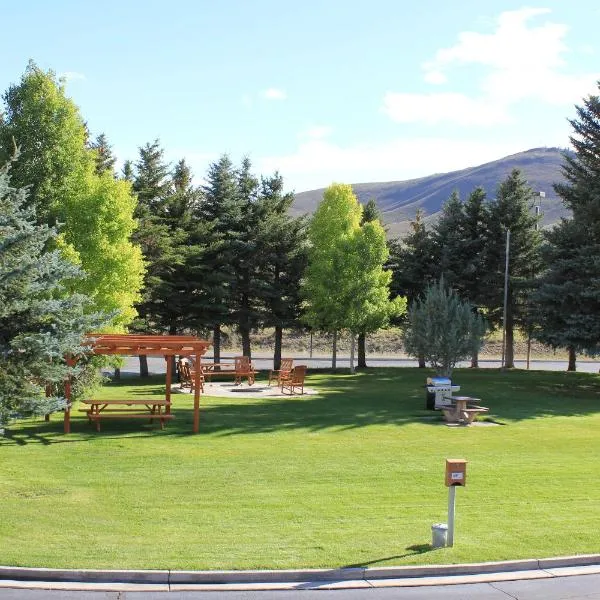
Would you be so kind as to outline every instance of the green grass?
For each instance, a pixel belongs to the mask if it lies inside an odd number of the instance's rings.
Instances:
[[[300,398],[260,400],[202,397],[201,434],[192,435],[192,399],[175,394],[174,418],[163,432],[139,420],[105,421],[99,434],[75,411],[71,435],[63,435],[60,415],[54,415],[51,422],[29,421],[15,425],[0,442],[0,564],[57,567],[222,569],[325,567],[447,563],[498,560],[598,552],[597,525],[600,519],[600,489],[598,441],[600,434],[600,379],[597,375],[538,372],[458,371],[454,376],[465,394],[481,397],[500,427],[450,428],[442,425],[438,414],[425,411],[424,370],[382,368],[355,375],[314,374],[309,381],[321,394]],[[430,551],[430,524],[446,520],[447,490],[442,482],[446,457],[468,459],[467,488],[457,490],[457,528],[454,548]],[[137,378],[102,388],[103,398],[163,394],[160,378],[141,385]]]

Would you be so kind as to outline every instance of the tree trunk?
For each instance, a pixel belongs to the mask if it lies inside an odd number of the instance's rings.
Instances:
[[[140,375],[142,377],[149,377],[148,364],[146,355],[139,355]]]
[[[242,354],[251,358],[250,330],[250,328],[245,324],[241,326],[239,328],[242,344]]]
[[[351,374],[354,374],[355,370],[354,365],[355,343],[356,339],[355,335],[352,331],[351,333],[351,337],[350,358],[350,370]]]
[[[116,380],[120,380],[121,376],[121,370],[119,367],[115,367],[114,372],[114,379]]]
[[[358,340],[357,363],[357,368],[361,369],[367,367],[366,362],[366,334],[361,332],[358,336]]]
[[[505,350],[505,368],[514,368],[514,327],[512,311],[509,308],[507,316]]]
[[[332,355],[332,370],[336,371],[337,361],[337,331],[334,331],[333,334]]]
[[[221,334],[220,325],[215,325],[213,328],[213,363],[220,363],[221,361],[220,353],[221,339]]]
[[[472,357],[471,360],[471,368],[478,368],[478,352],[475,352]]]
[[[574,348],[569,346],[568,351],[568,366],[567,371],[574,372],[576,371],[576,353]]]
[[[420,354],[419,353],[418,360],[418,367],[420,368],[424,368],[426,367],[426,363],[424,355]]]
[[[281,326],[275,326],[274,352],[274,356],[273,360],[274,364],[274,369],[278,371],[281,367],[281,362],[282,340],[282,334],[283,330]]]

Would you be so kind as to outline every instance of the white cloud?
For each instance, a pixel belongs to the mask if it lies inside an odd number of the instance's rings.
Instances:
[[[431,125],[442,122],[451,121],[463,125],[494,125],[510,120],[502,104],[491,102],[485,98],[470,98],[463,94],[455,93],[419,94],[397,93],[389,92],[385,94],[383,110],[394,121],[403,123],[416,122],[421,122]]]
[[[414,122],[437,123],[444,121],[462,124],[485,125],[505,122],[509,119],[510,109],[516,103],[526,99],[556,105],[572,105],[595,90],[600,72],[588,73],[565,72],[567,66],[564,56],[569,50],[564,40],[569,28],[565,25],[546,21],[540,24],[530,24],[531,19],[550,13],[548,8],[525,8],[501,13],[494,23],[495,29],[490,34],[468,31],[460,33],[454,46],[438,50],[432,59],[423,65],[425,82],[439,85],[450,82],[452,72],[457,69],[477,66],[486,68],[487,72],[476,82],[478,90],[472,98],[460,93],[431,94],[430,95],[388,92],[385,97],[383,110],[394,120],[401,122]]]
[[[78,80],[85,80],[86,78],[84,74],[78,72],[72,71],[67,71],[59,74],[59,79],[62,79],[67,82],[69,81]]]
[[[332,127],[328,126],[322,126],[316,125],[310,127],[306,130],[300,133],[297,137],[305,139],[307,138],[312,139],[322,139],[329,136],[333,131]]]
[[[285,178],[286,186],[299,191],[328,186],[333,180],[349,183],[400,180],[424,176],[439,172],[446,172],[481,164],[533,147],[532,140],[515,139],[505,142],[473,140],[463,138],[459,140],[437,137],[398,139],[382,143],[369,143],[343,147],[325,140],[309,140],[300,144],[295,152],[284,156],[270,156],[257,159],[256,163],[258,172],[267,173],[279,170]]]
[[[269,100],[284,100],[288,97],[284,90],[277,88],[268,88],[261,93],[262,97]]]
[[[440,85],[447,82],[447,76],[440,71],[433,69],[431,69],[426,72],[424,76],[424,80],[429,83],[436,85]]]

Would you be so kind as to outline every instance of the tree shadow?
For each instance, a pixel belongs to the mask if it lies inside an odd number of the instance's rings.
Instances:
[[[264,433],[289,430],[305,430],[311,432],[327,430],[348,430],[383,424],[397,426],[419,423],[426,427],[440,427],[444,422],[439,412],[426,410],[425,378],[432,372],[422,369],[381,367],[354,374],[329,375],[315,370],[307,381],[307,385],[317,390],[318,394],[280,398],[222,398],[203,396],[201,400],[200,433],[221,436]],[[494,369],[464,369],[456,371],[452,381],[461,385],[460,394],[481,398],[481,404],[490,408],[487,419],[504,424],[543,417],[572,416],[586,416],[600,411],[600,377],[596,374],[531,371],[504,372]],[[0,444],[24,445],[28,443],[45,444],[88,441],[102,437],[136,436],[140,437],[193,435],[193,398],[189,395],[173,394],[173,418],[163,430],[142,420],[103,420],[101,432],[97,432],[84,415],[74,413],[72,424],[73,437],[62,433],[62,419],[39,423],[28,421],[8,430],[4,439],[0,438]],[[140,379],[140,387],[131,389],[132,379],[111,382],[103,392],[108,397],[119,397],[117,393],[121,387],[128,387],[127,395],[131,397],[164,395],[164,377]]]
[[[431,544],[415,544],[405,548],[408,552],[401,554],[378,558],[368,561],[363,561],[347,565],[341,568],[365,568],[379,563],[406,558],[409,557],[422,554],[436,550]]]

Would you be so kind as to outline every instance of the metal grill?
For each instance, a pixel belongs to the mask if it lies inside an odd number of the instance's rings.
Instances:
[[[427,399],[426,408],[430,410],[439,409],[452,405],[452,393],[460,390],[460,386],[452,384],[450,378],[444,377],[431,377],[426,380]]]

